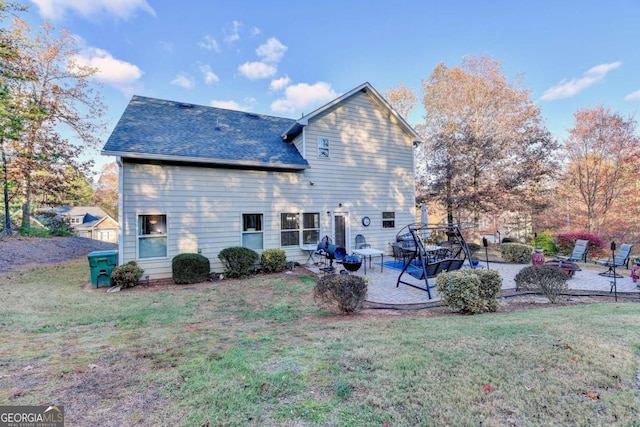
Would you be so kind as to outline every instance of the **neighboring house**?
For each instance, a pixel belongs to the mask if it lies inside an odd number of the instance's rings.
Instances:
[[[135,259],[152,279],[172,276],[171,259],[181,253],[198,252],[209,258],[213,271],[223,271],[218,255],[222,249],[233,246],[246,246],[260,253],[265,249],[282,248],[289,260],[304,263],[308,255],[301,246],[316,243],[325,235],[349,251],[355,248],[355,236],[361,233],[372,247],[390,252],[390,243],[401,228],[415,220],[414,151],[420,137],[368,82],[297,120],[262,115],[137,96],[133,97],[104,147],[102,154],[116,156],[119,167],[119,222],[121,226],[119,245],[119,264]]]
[[[98,240],[115,243],[118,241],[119,224],[115,220],[100,208],[95,206],[81,206],[71,207],[65,206],[55,208],[45,209],[41,209],[40,212],[50,211],[56,213],[59,217],[67,222],[71,228],[78,236]]]

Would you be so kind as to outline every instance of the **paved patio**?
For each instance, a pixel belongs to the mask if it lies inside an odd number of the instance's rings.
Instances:
[[[380,263],[374,261],[370,269],[368,264],[366,276],[362,266],[356,274],[369,278],[367,298],[368,302],[383,304],[403,305],[432,303],[440,300],[436,288],[430,289],[433,297],[430,301],[426,292],[403,284],[396,288],[396,284],[400,271],[395,269],[385,267],[382,273]],[[590,291],[609,293],[614,278],[600,276],[601,269],[591,269],[587,267],[575,273],[568,281],[569,290]],[[498,271],[503,279],[503,290],[515,289],[514,276],[527,265],[489,262],[489,268]],[[636,293],[640,298],[640,290],[632,280],[630,276],[630,271],[623,268],[617,271],[625,277],[616,279],[617,293]],[[413,282],[417,285],[424,287],[424,281],[417,280],[406,273],[403,277],[403,281]],[[322,275],[318,265],[306,267],[315,273]],[[487,268],[485,261],[480,263],[477,268]],[[429,283],[433,284],[433,279],[429,279]]]

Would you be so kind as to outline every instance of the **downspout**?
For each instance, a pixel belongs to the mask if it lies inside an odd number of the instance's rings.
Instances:
[[[116,156],[116,163],[118,166],[118,232],[118,265],[123,264],[123,251],[124,245],[123,241],[124,237],[124,214],[123,216],[124,206],[123,192],[124,186],[124,171],[123,162],[121,156]]]

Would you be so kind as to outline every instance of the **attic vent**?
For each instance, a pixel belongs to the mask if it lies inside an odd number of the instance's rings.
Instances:
[[[179,103],[179,108],[184,109],[193,109],[194,106],[191,104],[181,103],[180,105]]]
[[[246,113],[246,116],[253,119],[257,119],[260,117],[256,114],[250,113]]]

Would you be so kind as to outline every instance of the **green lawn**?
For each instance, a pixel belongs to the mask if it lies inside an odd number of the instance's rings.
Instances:
[[[366,312],[353,316],[334,316],[318,309],[309,296],[315,280],[303,275],[274,274],[242,281],[227,280],[196,285],[151,287],[113,293],[90,289],[86,258],[60,266],[0,275],[0,405],[58,404],[65,407],[67,425],[306,426],[517,426],[561,425],[572,426],[640,426],[640,303],[607,303],[468,316],[432,317],[426,311]]]

